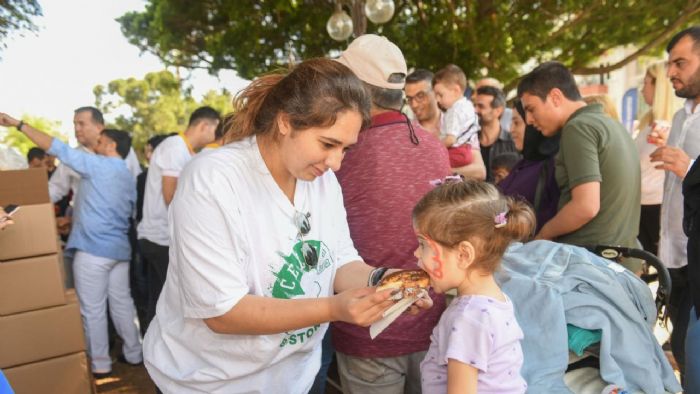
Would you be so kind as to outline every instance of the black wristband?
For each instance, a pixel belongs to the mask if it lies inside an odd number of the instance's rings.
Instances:
[[[368,286],[373,287],[371,286],[376,286],[381,280],[388,269],[387,267],[378,267],[380,268],[376,268],[370,272],[370,274],[368,278]]]
[[[17,124],[16,129],[21,132],[23,131],[21,129],[23,125],[24,127],[24,123],[21,119],[20,122]]]

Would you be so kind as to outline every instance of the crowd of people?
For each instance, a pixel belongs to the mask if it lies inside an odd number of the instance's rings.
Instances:
[[[336,356],[340,383],[346,393],[526,392],[522,331],[516,307],[494,276],[512,243],[542,240],[581,246],[614,245],[645,249],[660,256],[672,275],[670,346],[687,392],[700,391],[699,353],[684,350],[700,348],[697,253],[685,234],[695,237],[693,183],[700,142],[694,135],[700,124],[700,26],[678,32],[668,44],[668,61],[648,67],[641,92],[650,111],[640,118],[637,136],[627,131],[600,98],[583,98],[571,72],[559,62],[543,62],[521,79],[511,106],[499,82],[489,77],[477,82],[469,98],[466,73],[453,63],[433,73],[424,69],[409,70],[400,48],[384,37],[369,34],[358,37],[335,59],[308,59],[286,71],[260,76],[234,98],[232,114],[223,117],[209,106],[194,110],[184,131],[150,138],[144,151],[149,167],[141,169],[127,132],[106,127],[99,109],[81,106],[73,115],[77,149],[1,112],[0,126],[15,127],[37,145],[27,155],[28,166],[47,168],[51,201],[57,204],[59,232],[66,238],[67,283],[77,289],[93,374],[101,378],[111,373],[109,318],[123,343],[120,362],[146,367],[159,392],[260,392],[323,393],[330,361]],[[373,340],[367,327],[380,320],[394,302],[395,290],[375,291],[379,279],[398,270],[422,269],[430,276],[431,290]],[[632,273],[642,275],[643,261],[627,258],[619,262]],[[0,228],[13,224],[11,218],[1,217]]]

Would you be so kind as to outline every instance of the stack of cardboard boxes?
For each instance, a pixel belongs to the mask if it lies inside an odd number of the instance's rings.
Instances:
[[[85,343],[78,302],[73,292],[67,293],[63,284],[61,259],[57,239],[54,209],[49,199],[47,173],[42,169],[18,171],[0,171],[0,206],[15,204],[21,207],[13,216],[14,224],[0,232],[0,367],[16,394],[52,393],[73,394],[82,394],[95,392],[85,351]]]

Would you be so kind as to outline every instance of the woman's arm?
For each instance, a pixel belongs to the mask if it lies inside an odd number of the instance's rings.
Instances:
[[[375,267],[369,265],[362,261],[354,261],[344,265],[337,270],[334,282],[334,289],[337,294],[349,289],[354,289],[367,286],[369,275]]]
[[[382,313],[394,303],[388,298],[393,294],[391,290],[376,292],[374,288],[363,288],[348,290],[331,297],[307,299],[294,299],[290,300],[251,295],[246,295],[224,315],[203,320],[213,332],[224,334],[257,335],[274,334],[311,326],[331,321],[343,321],[362,326],[367,326],[382,318]]]
[[[469,365],[453,359],[448,359],[448,378],[447,376],[448,385],[447,394],[465,394],[463,393],[473,394],[477,394],[478,369]]]

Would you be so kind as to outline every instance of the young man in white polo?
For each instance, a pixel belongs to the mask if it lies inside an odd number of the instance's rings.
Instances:
[[[146,328],[155,314],[155,307],[166,277],[169,258],[168,207],[174,196],[179,175],[185,166],[200,149],[215,140],[215,132],[221,118],[217,111],[210,107],[204,106],[199,108],[192,113],[186,130],[163,141],[154,151],[151,160],[146,182],[143,210],[143,217],[137,228],[141,253],[146,261],[148,274],[148,302]]]

